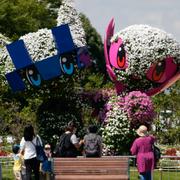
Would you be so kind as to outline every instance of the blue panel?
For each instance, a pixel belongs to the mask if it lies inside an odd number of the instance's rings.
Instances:
[[[55,56],[53,56],[41,61],[35,63],[35,65],[38,70],[40,74],[43,78],[44,80],[48,80],[56,77],[61,75],[62,74],[61,71],[60,67],[59,56],[57,55]]]
[[[75,48],[72,37],[70,31],[68,24],[63,25],[59,26],[58,26],[52,29],[52,33],[54,37],[56,43],[56,47],[60,54],[68,52],[74,50]]]
[[[17,71],[12,71],[14,72],[11,72],[5,75],[10,86],[14,92],[18,91],[22,91],[25,90],[26,87],[25,86],[24,82],[23,82],[21,77],[20,76]]]
[[[26,48],[23,40],[19,40],[17,41],[16,41],[6,46],[7,49],[14,64],[17,70],[23,68],[32,64],[32,61]]]

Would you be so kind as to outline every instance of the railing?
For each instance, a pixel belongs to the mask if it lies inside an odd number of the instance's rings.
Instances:
[[[162,156],[158,164],[156,169],[154,171],[153,176],[153,180],[179,180],[180,178],[180,156]],[[12,180],[14,179],[13,174],[13,159],[10,157],[0,157],[0,180]],[[130,163],[130,180],[137,180],[138,178],[138,174],[136,166],[135,156],[126,156],[129,157]]]
[[[10,157],[8,157],[4,156],[6,157],[1,156],[0,159],[0,180],[8,180],[12,179],[12,180],[14,179],[13,174],[13,159]]]
[[[179,180],[180,178],[180,156],[162,156],[158,163],[156,168],[155,169],[153,173],[153,180]],[[133,156],[129,156],[130,160],[130,179],[133,180],[137,180],[138,178],[138,173],[137,171],[135,157]]]

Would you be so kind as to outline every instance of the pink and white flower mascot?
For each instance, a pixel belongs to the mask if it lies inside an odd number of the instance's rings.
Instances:
[[[133,25],[126,28],[115,34],[114,33],[115,24],[113,18],[107,27],[104,43],[104,51],[107,71],[116,88],[117,96],[110,99],[106,106],[108,109],[105,120],[105,126],[103,129],[103,135],[107,144],[110,148],[114,147],[112,141],[116,144],[123,144],[123,142],[128,141],[128,134],[131,130],[131,128],[135,130],[139,125],[143,124],[150,127],[153,121],[155,115],[153,105],[150,96],[156,95],[164,90],[180,79],[180,44],[169,34],[157,28],[146,25]],[[117,142],[115,138],[118,134],[124,140]]]

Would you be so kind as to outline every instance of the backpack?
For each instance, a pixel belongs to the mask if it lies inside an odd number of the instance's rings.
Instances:
[[[86,156],[99,156],[100,154],[99,142],[98,135],[93,136],[89,135],[88,135],[86,136],[85,137],[85,141],[84,148]]]
[[[54,156],[57,157],[69,157],[73,156],[72,157],[76,156],[76,149],[72,143],[71,143],[70,139],[72,135],[72,133],[67,134],[65,133],[61,135],[59,142],[56,146],[54,153]]]
[[[159,148],[155,145],[153,145],[153,149],[155,162],[158,162],[161,157],[161,152]]]
[[[64,157],[65,155],[65,148],[64,147],[66,134],[65,133],[61,135],[60,138],[59,142],[57,144],[53,153],[55,157]]]

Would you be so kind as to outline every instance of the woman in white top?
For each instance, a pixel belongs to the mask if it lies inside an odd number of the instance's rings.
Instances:
[[[39,180],[39,171],[40,163],[36,158],[36,149],[35,147],[37,140],[38,137],[40,142],[42,146],[42,143],[41,138],[37,135],[35,135],[33,126],[31,125],[29,125],[24,128],[24,138],[23,136],[20,143],[21,153],[24,154],[24,158],[26,169],[26,180],[31,180],[32,171],[33,171],[35,178],[35,180]]]

